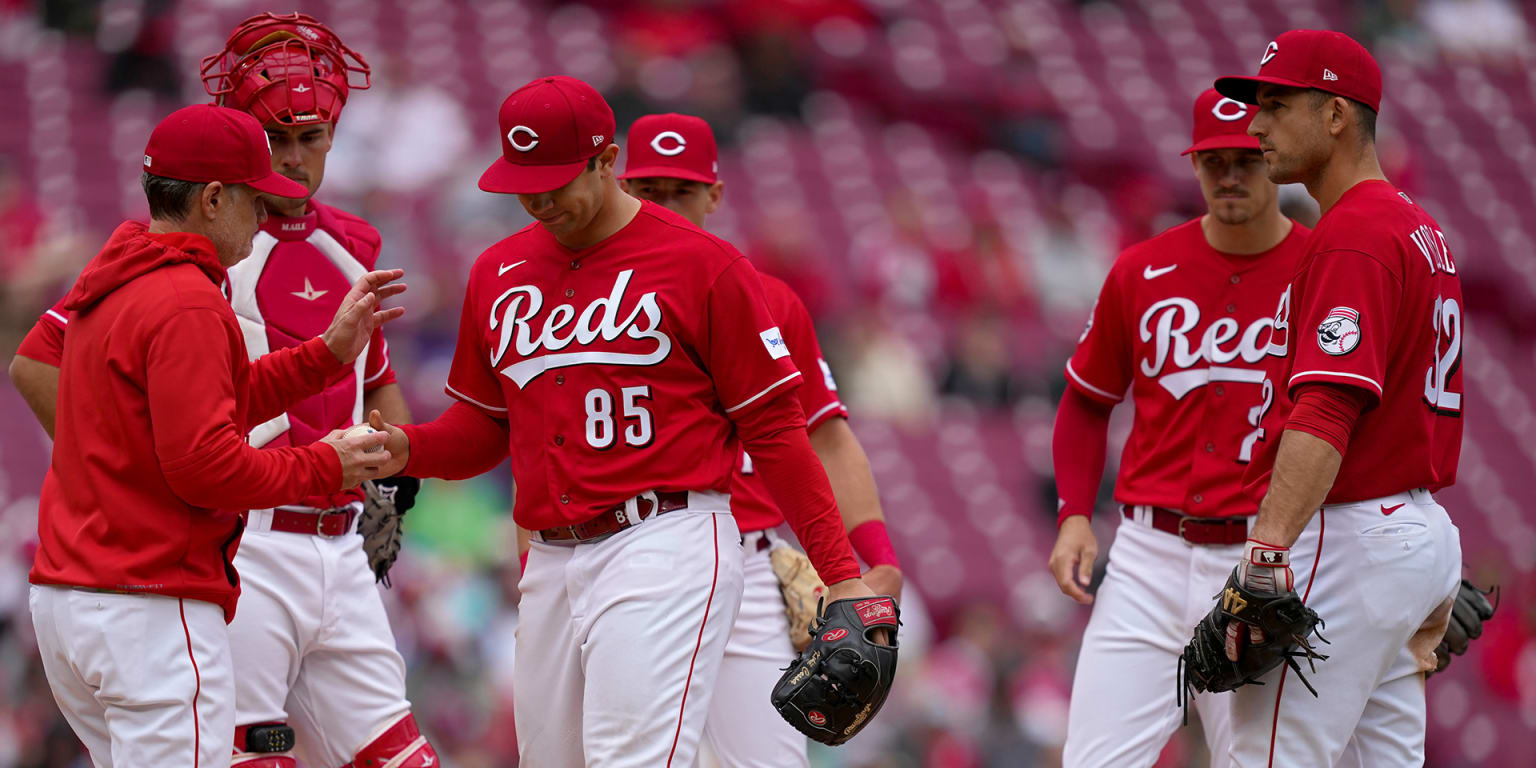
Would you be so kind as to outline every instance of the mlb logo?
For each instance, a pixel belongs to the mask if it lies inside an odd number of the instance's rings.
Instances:
[[[760,337],[771,358],[776,359],[790,355],[787,345],[782,338],[779,328],[775,326],[760,333]]]

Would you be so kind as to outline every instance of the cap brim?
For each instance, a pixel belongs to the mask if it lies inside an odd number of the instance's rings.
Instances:
[[[668,166],[649,166],[626,170],[619,178],[625,180],[645,178],[672,178],[711,184],[715,183],[717,179],[704,174],[680,168]]]
[[[1268,84],[1305,89],[1314,88],[1310,84],[1285,78],[1263,77],[1230,76],[1217,79],[1212,87],[1223,96],[1245,104],[1258,105],[1257,90],[1259,85]]]
[[[508,162],[503,158],[497,158],[479,179],[479,188],[487,192],[507,194],[539,194],[559,189],[572,181],[586,169],[588,159],[566,164],[538,165],[519,165]]]
[[[1257,151],[1261,149],[1257,138],[1245,135],[1226,134],[1209,137],[1194,144],[1180,154],[1187,155],[1195,152],[1225,149],[1240,149]]]
[[[303,199],[310,196],[310,191],[304,185],[273,172],[261,178],[244,183],[254,189],[265,194],[287,199]]]

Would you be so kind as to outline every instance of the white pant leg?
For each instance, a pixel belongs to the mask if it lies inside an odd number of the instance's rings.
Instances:
[[[585,764],[582,737],[582,700],[584,689],[580,648],[572,616],[569,576],[576,547],[544,544],[534,536],[519,582],[518,622],[515,633],[516,651],[513,666],[513,691],[514,717],[520,765],[548,768],[582,768]]]
[[[1376,757],[1364,765],[1413,765],[1422,764],[1426,714],[1422,677],[1406,671],[1411,659],[1405,647],[1410,637],[1456,586],[1460,567],[1460,538],[1445,511],[1424,492],[1418,491],[1356,504],[1329,506],[1317,513],[1292,548],[1292,567],[1303,599],[1328,623],[1322,632],[1332,644],[1318,646],[1331,660],[1317,663],[1317,674],[1306,673],[1319,694],[1315,699],[1285,666],[1264,677],[1265,686],[1244,686],[1233,693],[1233,760],[1239,766],[1332,766],[1341,763],[1350,744]],[[1380,510],[1401,503],[1388,517]]]
[[[411,708],[405,696],[405,664],[396,647],[390,623],[358,535],[333,538],[307,537],[320,555],[320,569],[310,577],[324,585],[322,593],[323,616],[313,642],[305,650],[287,702],[291,719],[316,736],[296,745],[295,755],[308,766],[339,766],[348,763],[386,727]]]
[[[741,606],[729,636],[703,735],[721,768],[807,768],[807,738],[788,724],[771,705],[770,693],[785,669],[796,657],[788,635],[788,623],[778,580],[772,569],[769,549],[745,552],[744,583]]]
[[[1177,660],[1191,636],[1193,626],[1214,603],[1213,597],[1242,553],[1240,546],[1206,547],[1192,545],[1175,536],[1124,519],[1110,551],[1107,574],[1098,591],[1078,659],[1071,696],[1064,767],[1112,766],[1119,768],[1153,765],[1182,716],[1177,706]],[[1202,718],[1209,716],[1207,740],[1220,740],[1227,729],[1223,724],[1224,695],[1201,694],[1194,702]]]
[[[324,585],[318,577],[319,559],[308,535],[247,530],[233,562],[242,579],[242,591],[236,614],[229,627],[231,649],[236,660],[236,725],[290,721],[286,705],[290,689],[297,678],[303,652],[318,631],[321,618],[319,597]],[[296,726],[296,743],[301,745],[317,736]]]
[[[234,722],[234,688],[227,630],[221,608],[208,602],[156,596],[90,592],[55,586],[33,586],[30,597],[40,650],[52,691],[67,719],[89,749],[94,766],[228,766]]]
[[[739,533],[723,494],[692,494],[689,509],[669,513],[598,543],[576,548],[572,584],[573,616],[580,639],[585,686],[581,722],[586,764],[592,768],[686,767],[694,764],[727,639],[741,603],[743,562]],[[710,495],[720,502],[712,508],[699,500]]]

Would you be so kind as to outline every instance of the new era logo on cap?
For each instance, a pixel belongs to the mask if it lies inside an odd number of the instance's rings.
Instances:
[[[1336,81],[1339,79],[1337,75],[1330,70],[1324,67],[1323,74],[1323,80],[1328,81]]]

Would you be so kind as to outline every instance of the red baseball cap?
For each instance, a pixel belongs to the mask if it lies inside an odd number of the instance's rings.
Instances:
[[[1327,30],[1292,30],[1282,34],[1268,44],[1260,60],[1259,74],[1253,77],[1229,76],[1215,80],[1215,89],[1223,96],[1249,104],[1257,104],[1256,90],[1261,83],[1319,90],[1352,99],[1378,111],[1382,92],[1382,76],[1378,64],[1363,46],[1343,33]]]
[[[481,177],[478,187],[489,192],[515,194],[537,194],[557,189],[572,181],[584,170],[589,159],[604,150],[614,140],[615,120],[612,110],[600,94],[585,82],[565,75],[537,79],[514,91],[501,106],[498,119],[501,132],[502,158],[494,161]]]
[[[283,198],[302,199],[310,195],[306,187],[273,171],[269,140],[261,124],[248,113],[224,107],[202,104],[182,108],[172,113],[159,123],[150,136],[143,158],[143,171],[157,176],[195,183],[220,182],[226,184],[245,184],[261,192]]]
[[[1214,89],[1208,89],[1197,98],[1194,108],[1193,144],[1180,155],[1187,155],[1195,152],[1222,149],[1260,149],[1258,138],[1247,135],[1247,129],[1257,111],[1249,105],[1223,96]]]
[[[626,167],[622,179],[659,177],[674,178],[711,184],[718,181],[717,145],[709,124],[701,118],[673,113],[642,116],[632,125],[627,136]]]

